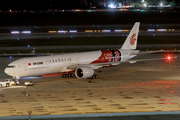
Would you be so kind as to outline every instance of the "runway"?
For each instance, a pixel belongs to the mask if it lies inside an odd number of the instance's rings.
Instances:
[[[28,81],[34,81],[34,86],[24,87],[25,86],[12,87],[11,89],[7,88],[0,88],[0,116],[29,116],[28,111],[32,111],[32,115],[44,115],[79,114],[85,114],[108,113],[115,113],[138,112],[148,112],[171,111],[180,111],[180,100],[179,102],[180,93],[179,89],[180,83],[180,76],[179,72],[180,64],[180,59],[175,59],[170,63],[165,60],[138,62],[135,64],[123,63],[118,66],[103,68],[95,71],[99,78],[93,80],[90,84],[87,79],[67,78],[63,78],[59,76],[50,77],[34,79],[32,78]],[[3,73],[3,71],[7,64],[12,61],[8,58],[3,58],[3,56],[0,60],[1,64],[0,69],[0,79],[9,78],[8,76]],[[164,57],[164,54],[154,54],[150,55],[140,56],[134,59],[143,58],[145,59],[150,58]],[[180,57],[179,54],[174,54],[172,55]],[[19,82],[23,82],[26,80],[22,80]],[[18,58],[13,58],[14,60]]]

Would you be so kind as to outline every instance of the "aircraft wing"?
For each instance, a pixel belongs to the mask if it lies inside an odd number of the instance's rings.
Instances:
[[[131,55],[140,55],[149,54],[161,52],[180,52],[180,50],[158,50],[154,51],[146,51],[140,52],[132,51]]]
[[[97,69],[103,67],[117,65],[121,63],[126,63],[127,62],[131,63],[135,63],[139,61],[143,61],[158,60],[169,60],[177,58],[177,56],[174,57],[162,58],[146,59],[144,59],[132,60],[123,61],[113,62],[99,63],[88,64],[84,64],[70,65],[66,67],[69,69],[70,69],[74,70],[79,67],[90,67],[94,69]]]
[[[164,50],[159,50],[155,51],[151,51],[139,52],[134,52],[134,51],[130,54],[133,55],[140,55],[149,54],[161,52],[164,52]]]

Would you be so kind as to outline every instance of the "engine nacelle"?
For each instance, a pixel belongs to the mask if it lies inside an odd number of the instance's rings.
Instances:
[[[93,76],[94,74],[94,70],[92,68],[88,67],[80,67],[75,70],[75,74],[78,79],[89,78]]]

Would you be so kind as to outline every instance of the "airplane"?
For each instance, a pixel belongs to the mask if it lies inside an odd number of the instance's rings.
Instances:
[[[23,58],[16,60],[12,62],[5,68],[4,72],[17,80],[21,78],[21,77],[25,77],[38,76],[50,74],[63,73],[62,76],[65,77],[72,77],[74,74],[71,73],[75,73],[75,76],[79,79],[90,78],[92,79],[97,78],[97,75],[94,75],[94,70],[107,66],[111,66],[118,65],[124,62],[135,63],[138,61],[146,61],[144,60],[129,60],[140,54],[147,54],[157,52],[162,52],[160,51],[148,52],[144,52],[140,53],[140,50],[136,50],[137,45],[137,41],[139,30],[140,22],[136,22],[130,32],[124,43],[120,49],[103,50],[86,52],[76,53],[70,53],[57,55],[49,56],[42,56]],[[169,55],[167,59],[171,59]],[[153,59],[147,59],[150,60],[155,60]]]

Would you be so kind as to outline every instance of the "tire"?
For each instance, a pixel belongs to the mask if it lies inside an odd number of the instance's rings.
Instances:
[[[68,77],[71,77],[72,75],[73,74],[68,74]]]
[[[7,82],[6,87],[9,87],[9,83],[8,84]]]
[[[65,77],[68,78],[69,76],[69,74],[65,74]]]
[[[62,78],[66,77],[65,76],[65,74],[62,74]]]
[[[74,77],[74,74],[71,74],[71,77]]]

